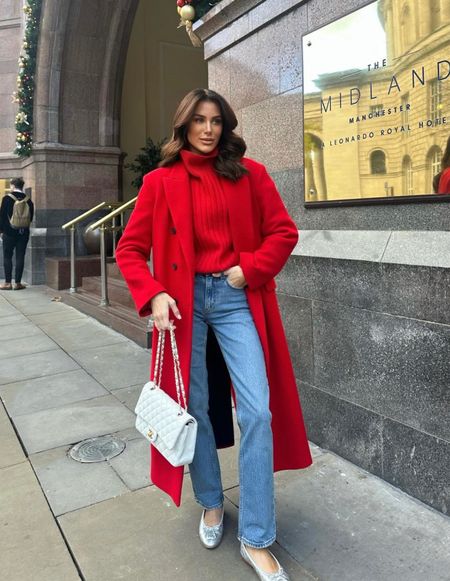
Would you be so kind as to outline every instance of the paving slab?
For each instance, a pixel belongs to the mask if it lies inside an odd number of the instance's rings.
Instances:
[[[17,309],[7,301],[2,301],[0,304],[0,317],[14,315],[18,313]]]
[[[214,552],[201,547],[198,535],[198,526],[201,510],[192,498],[190,482],[186,482],[182,508],[177,508],[163,492],[153,486],[112,499],[93,506],[63,515],[58,520],[86,579],[98,581],[112,581],[120,579],[161,581],[194,580],[255,581],[255,574],[239,556],[239,544],[236,538],[237,522],[237,509],[230,503],[226,502],[225,530],[222,544]],[[294,581],[310,580],[311,578],[278,544],[273,551],[283,563]]]
[[[16,291],[3,293],[1,295],[6,299],[11,302],[30,301],[32,298],[37,297],[53,296],[58,292],[43,285],[27,285],[27,288],[21,292]]]
[[[127,340],[127,342],[87,350],[72,352],[72,357],[98,381],[108,389],[113,390],[140,384],[143,386],[148,380],[149,376],[150,358],[150,352]]]
[[[125,449],[121,454],[109,460],[110,465],[120,477],[130,490],[137,490],[145,487],[151,484],[149,473],[150,467],[150,445],[146,439],[142,436],[138,439],[128,441]]]
[[[67,455],[71,446],[57,448],[47,451],[31,455],[30,460],[54,514],[59,515],[112,498],[129,491],[127,487],[110,465],[106,461],[95,463],[82,463],[74,460]]]
[[[26,355],[21,355],[2,361],[0,368],[0,385],[39,377],[55,375],[55,374],[76,369],[80,367],[73,359],[63,352],[58,350],[54,350],[44,352]]]
[[[110,394],[109,392],[82,369],[52,375],[51,380],[47,377],[36,378],[23,381],[10,383],[0,387],[0,394],[11,417],[27,414],[39,411],[58,407],[78,401],[90,399]]]
[[[15,325],[17,324],[29,322],[29,320],[22,314],[18,312],[17,314],[9,315],[0,317],[0,327]]]
[[[67,352],[90,349],[106,345],[129,342],[129,340],[122,335],[94,320],[90,318],[78,319],[54,322],[50,324],[40,322],[40,327],[56,342]]]
[[[311,468],[299,471],[277,473],[275,478],[277,507],[278,541],[301,565],[322,581],[385,581],[390,578],[399,581],[447,581],[450,568],[450,519],[431,509],[381,480],[331,453],[326,453],[317,458]],[[226,494],[234,503],[238,504],[237,490],[233,489]]]
[[[77,443],[87,438],[107,434],[134,426],[135,416],[112,395],[76,402],[55,408],[15,417],[15,424],[23,443],[29,454],[65,445]]]
[[[140,394],[143,388],[143,384],[139,384],[134,386],[117,389],[113,391],[114,396],[129,409],[134,412],[135,407]]]
[[[19,353],[21,356],[58,349],[58,345],[54,341],[44,334],[33,335],[29,337],[23,337],[12,339],[9,338],[8,333],[9,329],[2,335],[5,336],[9,339],[5,341],[2,341],[0,349],[0,361],[7,359],[16,357]]]
[[[55,323],[66,323],[67,321],[85,319],[89,319],[89,317],[73,308],[66,305],[66,309],[57,312],[47,313],[42,313],[34,315],[28,315],[29,320],[38,325],[49,325]]]
[[[20,338],[23,338],[35,336],[42,336],[46,334],[42,331],[34,323],[27,321],[25,322],[21,322],[17,324],[12,324],[2,329],[2,335],[9,340]]]
[[[1,578],[6,581],[22,581],[26,580],[39,581],[79,581],[80,578],[52,514],[49,510],[45,497],[28,461],[0,470],[1,538],[0,564]]]
[[[239,486],[239,441],[237,438],[235,445],[232,447],[219,450],[218,451],[221,473],[222,485],[224,491]]]
[[[143,438],[143,437],[138,430],[137,431],[135,427],[131,427],[123,430],[119,430],[111,433],[113,435],[128,442],[129,441]]]
[[[58,350],[53,350],[44,352],[26,355],[21,355],[2,361],[0,368],[0,385],[38,377],[49,376],[76,369],[80,367],[73,359],[63,352]]]
[[[16,301],[14,304],[17,309],[24,315],[34,315],[44,313],[53,313],[65,311],[66,305],[58,301],[51,300],[51,297],[37,295],[25,301]]]
[[[17,464],[26,460],[26,457],[20,444],[10,420],[3,405],[0,402],[0,439],[1,445],[0,464],[0,468]]]

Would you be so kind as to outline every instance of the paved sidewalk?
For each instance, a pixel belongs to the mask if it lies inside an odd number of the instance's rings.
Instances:
[[[133,581],[251,581],[257,578],[240,558],[236,532],[239,495],[236,448],[220,451],[226,498],[226,530],[223,543],[216,551],[206,551],[199,543],[197,530],[200,511],[193,500],[190,483],[186,482],[181,510],[173,506],[172,501],[148,481],[148,445],[134,428],[134,405],[148,374],[149,352],[63,303],[51,300],[57,293],[43,287],[32,287],[20,292],[3,292],[0,296],[0,395],[4,405],[0,405],[0,500],[1,522],[0,549],[0,579],[7,581],[70,581],[82,578],[88,581],[128,580]],[[278,540],[273,549],[290,574],[292,581],[319,579],[323,581],[448,581],[450,568],[450,519],[331,453],[313,446],[315,464],[307,470],[276,474]],[[66,454],[72,445],[84,439],[105,434],[114,434],[127,443],[124,452],[107,462],[84,464],[74,461]]]

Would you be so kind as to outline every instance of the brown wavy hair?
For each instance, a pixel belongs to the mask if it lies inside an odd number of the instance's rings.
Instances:
[[[189,124],[193,117],[198,104],[203,101],[210,101],[216,103],[221,111],[222,121],[222,133],[218,145],[219,152],[214,164],[217,173],[235,182],[249,171],[240,162],[247,148],[244,140],[238,135],[234,131],[238,123],[235,113],[224,97],[212,90],[202,88],[198,88],[189,92],[180,102],[174,116],[172,137],[162,148],[162,159],[158,167],[164,167],[172,164],[180,158],[180,150],[187,147],[188,143],[187,136]]]

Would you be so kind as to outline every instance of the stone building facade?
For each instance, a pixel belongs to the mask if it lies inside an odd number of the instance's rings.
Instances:
[[[341,207],[305,208],[303,201],[303,98],[302,35],[367,4],[366,0],[223,0],[194,26],[203,40],[210,87],[225,95],[237,112],[240,132],[248,144],[248,154],[267,166],[301,232],[299,244],[278,280],[278,295],[283,312],[310,439],[369,470],[446,514],[449,509],[448,463],[450,452],[449,398],[450,370],[450,311],[447,298],[450,281],[450,210],[447,202]],[[43,256],[67,252],[67,243],[59,228],[64,221],[99,202],[99,197],[117,199],[123,195],[121,133],[123,82],[138,0],[45,0],[42,18],[35,107],[36,143],[33,157],[23,163],[12,156],[14,107],[8,103],[14,86],[21,31],[20,2],[3,0],[0,13],[0,178],[22,174],[37,196],[37,219],[30,250],[29,282],[43,282]],[[436,9],[448,6],[447,0],[437,0]],[[419,3],[405,0],[412,10]]]

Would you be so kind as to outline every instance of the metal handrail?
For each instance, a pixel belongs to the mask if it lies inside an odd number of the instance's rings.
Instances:
[[[113,252],[115,256],[116,241],[115,232],[124,228],[123,219],[124,214],[127,209],[134,205],[137,199],[137,196],[121,205],[114,210],[91,225],[85,230],[88,232],[96,229],[100,229],[100,244],[101,278],[102,298],[99,306],[108,306],[109,304],[107,278],[107,264],[106,247],[105,232],[109,230],[114,232],[113,239]],[[116,224],[116,220],[117,216],[120,216],[120,223],[118,227]],[[107,224],[112,221],[112,226]]]
[[[79,216],[64,224],[62,227],[63,230],[74,226],[90,215],[101,209],[105,207],[112,208],[114,203],[103,202],[90,209],[85,212]]]
[[[101,203],[88,210],[87,211],[66,223],[62,227],[62,229],[65,230],[70,228],[70,254],[71,256],[70,273],[71,282],[70,291],[72,293],[76,292],[76,284],[75,261],[75,232],[77,224],[82,221],[86,218],[99,210],[103,208],[113,208],[116,203],[114,202],[101,202]]]
[[[106,277],[106,248],[104,236],[104,230],[107,229],[104,225],[107,221],[113,220],[113,227],[111,228],[114,232],[123,228],[123,212],[137,199],[135,198],[124,204],[121,202],[102,202],[75,218],[66,223],[62,227],[63,230],[70,229],[70,254],[71,258],[70,269],[70,280],[71,278],[70,292],[73,293],[77,292],[76,283],[75,260],[76,256],[75,251],[75,231],[78,224],[89,216],[101,209],[105,208],[109,209],[116,208],[111,212],[88,228],[89,231],[99,227],[99,222],[101,225],[101,254],[102,284]],[[107,293],[102,298],[101,304],[108,305]],[[120,226],[116,226],[116,216],[121,213]],[[113,251],[115,256],[116,238],[114,235],[113,246]]]
[[[126,210],[136,202],[137,196],[123,204],[116,209],[100,219],[96,222],[89,226],[86,230],[88,232],[94,230],[98,228],[107,222],[108,222],[114,218],[118,215],[123,214],[125,210]]]
[[[108,230],[113,232],[113,255],[116,256],[116,232],[124,229],[123,217],[125,213],[137,200],[137,196],[132,199],[122,204],[114,210],[105,216],[104,216],[86,228],[86,232],[99,229],[100,231],[100,263],[101,275],[102,297],[100,304],[101,307],[106,307],[109,305],[108,290],[108,274],[106,252],[106,245],[105,232]],[[118,226],[116,221],[118,215],[120,218],[120,222]],[[111,226],[108,225],[109,222],[113,222]]]

